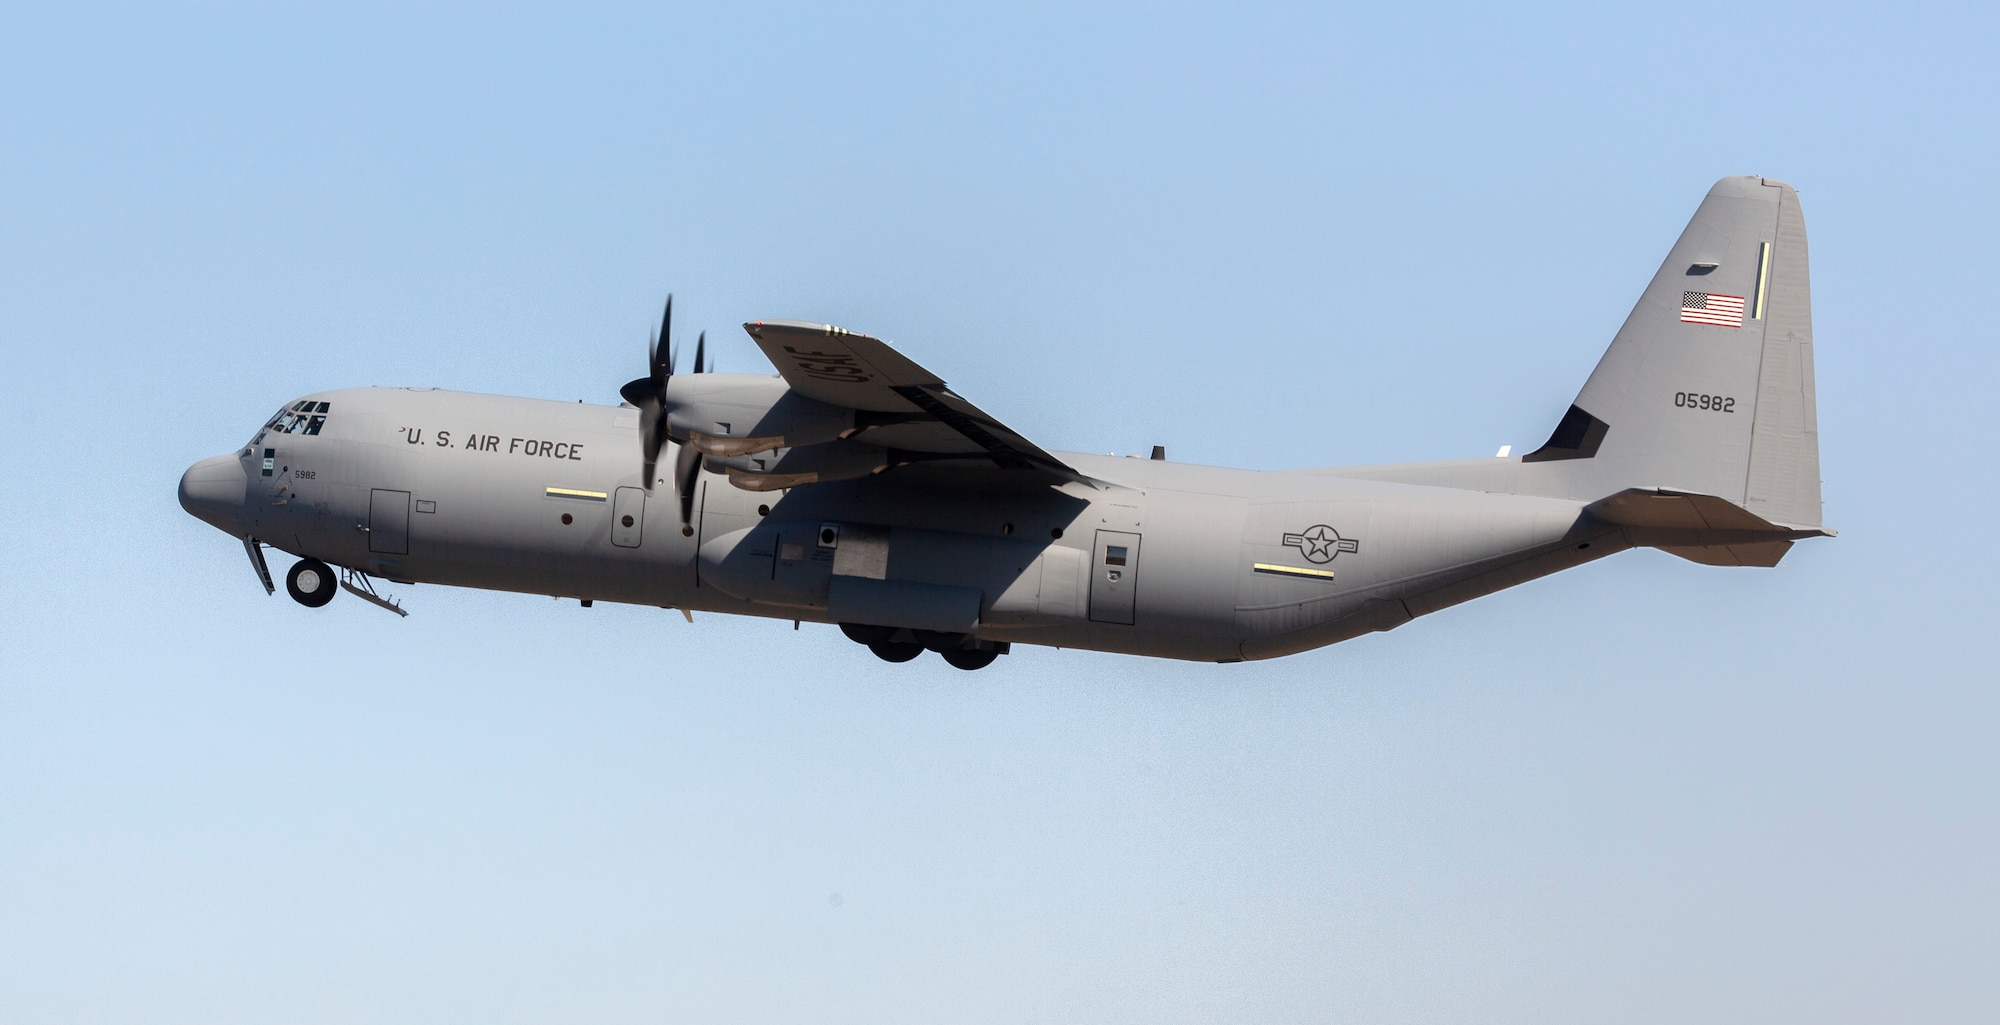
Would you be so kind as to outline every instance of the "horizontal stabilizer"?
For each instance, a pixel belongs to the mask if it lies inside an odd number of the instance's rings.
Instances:
[[[1699,564],[1715,566],[1747,566],[1768,568],[1775,567],[1792,546],[1791,540],[1748,544],[1693,547],[1665,546],[1661,550]]]
[[[1800,527],[1773,523],[1723,498],[1665,488],[1629,488],[1592,503],[1584,511],[1599,522],[1620,526],[1633,544],[1655,547],[1702,565],[1774,567],[1796,539],[1834,535],[1834,531],[1818,526]]]

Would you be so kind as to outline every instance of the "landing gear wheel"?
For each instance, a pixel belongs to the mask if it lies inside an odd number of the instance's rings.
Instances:
[[[1000,652],[989,649],[964,648],[941,650],[941,655],[947,663],[956,668],[969,671],[981,669],[989,665],[998,658]]]
[[[923,653],[924,649],[921,645],[902,642],[883,641],[869,644],[869,649],[879,658],[892,663],[903,663],[913,660]]]
[[[841,623],[839,627],[845,636],[858,643],[868,645],[890,641],[896,631],[891,627],[859,624]]]
[[[337,589],[337,584],[333,569],[318,560],[307,558],[300,561],[288,572],[286,580],[288,592],[293,599],[302,605],[313,608],[322,607],[331,601]]]

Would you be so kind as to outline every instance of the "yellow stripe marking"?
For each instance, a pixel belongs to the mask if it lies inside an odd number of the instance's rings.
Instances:
[[[1333,580],[1336,574],[1331,570],[1322,570],[1263,563],[1253,563],[1253,570],[1257,572],[1313,579]]]
[[[1768,283],[1773,246],[1771,242],[1762,242],[1760,252],[1759,271],[1752,315],[1752,319],[1763,319],[1768,287]]]
[[[577,499],[593,501],[605,501],[608,497],[607,493],[602,492],[551,487],[545,488],[545,497],[555,497]]]

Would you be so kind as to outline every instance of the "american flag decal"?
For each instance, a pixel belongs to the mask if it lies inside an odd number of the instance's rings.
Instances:
[[[1737,328],[1742,326],[1745,303],[1744,297],[1690,291],[1685,293],[1679,318],[1681,322]]]

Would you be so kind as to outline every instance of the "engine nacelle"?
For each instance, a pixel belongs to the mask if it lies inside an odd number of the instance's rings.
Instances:
[[[677,439],[683,439],[707,456],[726,458],[748,456],[787,447],[810,446],[836,440],[855,429],[855,411],[805,398],[792,391],[780,377],[761,375],[729,374],[682,374],[669,379],[667,397],[669,433]]]

